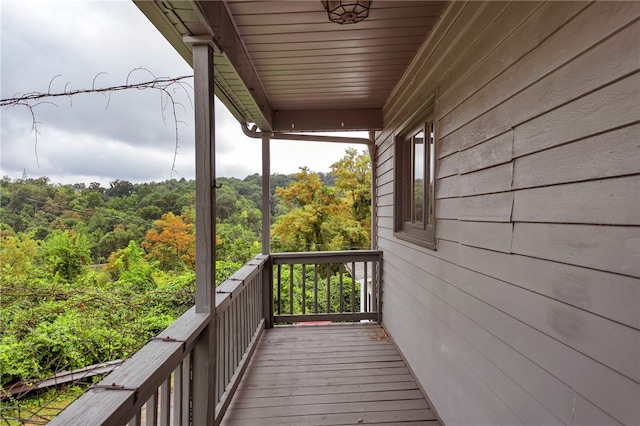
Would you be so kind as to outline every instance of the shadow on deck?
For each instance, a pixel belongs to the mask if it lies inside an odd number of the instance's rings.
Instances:
[[[319,326],[282,326],[265,330],[235,395],[222,421],[221,425],[304,425],[391,424],[402,423],[440,425],[425,398],[398,352],[380,325],[357,323]]]

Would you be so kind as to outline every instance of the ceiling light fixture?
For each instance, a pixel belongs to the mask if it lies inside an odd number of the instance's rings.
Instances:
[[[340,24],[351,24],[359,22],[367,18],[372,1],[356,0],[322,0],[321,2],[327,12],[330,21]]]

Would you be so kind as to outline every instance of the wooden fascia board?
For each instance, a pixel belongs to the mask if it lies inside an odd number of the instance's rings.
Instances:
[[[210,30],[215,41],[222,53],[223,58],[230,64],[243,88],[250,96],[254,105],[242,105],[246,110],[251,112],[253,120],[262,131],[271,131],[273,116],[272,109],[265,91],[251,60],[245,49],[233,19],[222,1],[195,1],[192,3],[194,10],[199,16],[202,24]]]
[[[382,109],[346,109],[342,110],[280,110],[274,112],[273,121],[273,131],[278,132],[330,131],[364,131],[381,130],[383,127],[383,116]]]

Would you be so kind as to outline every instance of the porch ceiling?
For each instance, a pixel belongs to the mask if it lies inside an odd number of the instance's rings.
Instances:
[[[373,130],[382,128],[382,108],[422,42],[433,27],[445,4],[441,1],[373,1],[369,17],[358,24],[341,25],[330,22],[320,0],[294,1],[253,1],[235,0],[219,1],[133,0],[141,10],[188,62],[192,64],[191,45],[183,41],[183,36],[212,36],[216,46],[215,66],[216,94],[241,123],[256,123],[262,131],[296,131]]]

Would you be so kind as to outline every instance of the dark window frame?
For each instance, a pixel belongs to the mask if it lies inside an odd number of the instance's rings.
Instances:
[[[425,114],[421,114],[422,118],[414,121],[406,126],[395,137],[394,221],[394,237],[434,250],[437,250],[436,227],[436,183],[438,142],[434,108],[432,103]],[[416,168],[420,173],[422,180],[416,177]],[[426,136],[420,141],[420,135]],[[424,219],[418,221],[419,216]],[[420,152],[424,153],[421,159]]]

